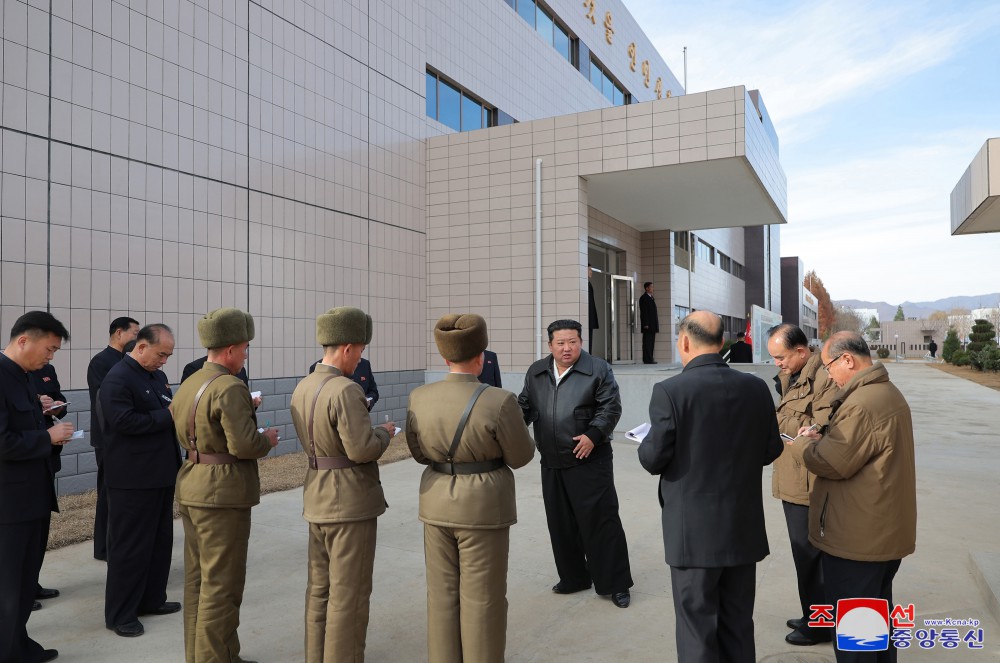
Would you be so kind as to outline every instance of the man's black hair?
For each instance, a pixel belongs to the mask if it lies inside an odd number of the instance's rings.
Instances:
[[[776,336],[781,341],[785,348],[790,350],[799,347],[808,347],[809,342],[803,331],[796,325],[789,323],[783,323],[770,328],[767,332],[769,339]]]
[[[151,345],[155,345],[159,343],[161,333],[165,332],[172,335],[172,331],[167,325],[160,323],[153,323],[145,326],[141,328],[137,336],[136,342],[143,341]]]
[[[643,285],[643,289],[646,290],[652,285],[653,285],[653,282],[645,282]]]
[[[52,333],[66,341],[70,340],[70,334],[64,325],[49,312],[36,310],[25,313],[16,320],[11,330],[10,337],[12,341],[23,334],[35,337]]]
[[[137,325],[141,324],[138,321],[130,317],[123,316],[117,318],[112,321],[109,327],[109,336],[113,336],[117,330],[128,331],[133,324]]]
[[[556,331],[565,330],[575,330],[580,338],[582,339],[582,325],[578,321],[570,319],[561,319],[550,323],[547,328],[549,342],[553,341],[554,334]]]

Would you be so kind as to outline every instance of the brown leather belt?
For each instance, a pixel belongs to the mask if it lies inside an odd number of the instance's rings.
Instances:
[[[483,473],[495,470],[505,466],[503,459],[494,459],[486,461],[465,463],[445,462],[440,462],[432,461],[429,466],[435,471],[445,474],[452,475],[463,475]]]
[[[237,456],[227,453],[206,453],[195,450],[187,450],[186,459],[194,464],[218,465],[225,464],[235,464],[238,460]]]
[[[323,457],[309,456],[309,468],[316,470],[345,469],[359,465],[345,456],[333,457]]]

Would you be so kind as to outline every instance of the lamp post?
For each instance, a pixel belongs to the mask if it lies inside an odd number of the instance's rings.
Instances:
[[[898,339],[899,338],[898,334],[895,334],[895,343],[896,357],[896,361],[899,361],[900,357]]]

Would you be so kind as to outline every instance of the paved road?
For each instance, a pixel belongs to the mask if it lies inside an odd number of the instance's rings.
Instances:
[[[919,528],[916,554],[904,560],[895,584],[896,600],[916,605],[918,619],[940,617],[981,619],[986,633],[986,648],[980,651],[931,649],[904,651],[900,659],[941,662],[1000,660],[1000,629],[973,577],[970,552],[1000,553],[997,506],[1000,501],[1000,438],[997,429],[1000,393],[922,365],[889,365],[890,375],[910,401],[914,416],[917,444]],[[632,607],[624,611],[590,592],[558,597],[548,589],[556,580],[545,527],[537,460],[517,473],[519,523],[512,529],[509,586],[508,660],[519,662],[675,661],[674,626],[668,571],[663,561],[655,478],[641,470],[632,444],[615,443],[616,476],[635,583]],[[301,518],[301,491],[295,490],[266,496],[254,512],[247,589],[240,632],[244,656],[269,663],[302,661],[307,528]],[[132,640],[117,637],[103,627],[104,564],[91,559],[92,547],[87,542],[48,554],[42,574],[43,584],[63,592],[30,618],[29,633],[46,646],[60,649],[60,661],[87,663],[133,662],[176,663],[182,660],[182,616],[145,617],[146,636]],[[391,508],[380,520],[367,661],[425,661],[425,595],[421,525],[415,517],[420,466],[408,460],[382,467],[382,479]],[[791,557],[779,502],[770,497],[770,469],[761,477],[772,554],[758,566],[758,592],[755,613],[758,659],[770,661],[833,661],[829,645],[802,649],[784,644],[784,620],[795,615],[797,601]],[[177,522],[169,595],[175,601],[182,597],[182,532]]]

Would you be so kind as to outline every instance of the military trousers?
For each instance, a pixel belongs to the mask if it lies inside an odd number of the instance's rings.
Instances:
[[[308,581],[305,616],[305,663],[351,663],[364,661],[376,541],[377,521],[372,519],[347,523],[309,524]]]
[[[428,660],[437,663],[503,663],[505,650],[508,603],[506,597],[509,543],[509,528],[495,529],[469,529],[440,527],[424,523],[424,531],[428,624]]]
[[[251,522],[251,508],[205,508],[180,505],[180,513],[185,533],[184,638],[186,663],[236,663],[240,661],[240,644],[237,632],[240,608],[244,593],[247,553]]]
[[[36,660],[44,648],[28,636],[26,627],[37,591],[39,574],[44,549],[48,539],[50,517],[47,513],[43,518],[22,522],[0,524],[0,663],[19,663]]]

